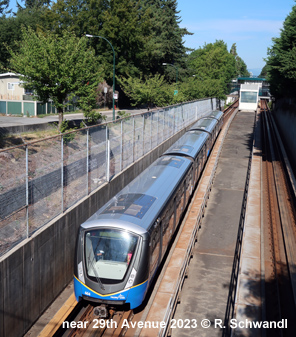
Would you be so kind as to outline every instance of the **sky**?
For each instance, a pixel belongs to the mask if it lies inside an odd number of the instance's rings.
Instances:
[[[238,55],[243,59],[247,66],[248,70],[253,72],[253,75],[259,75],[261,70],[265,64],[264,58],[266,58],[268,47],[272,47],[272,37],[280,37],[280,31],[283,26],[284,21],[291,11],[296,2],[293,0],[178,0],[178,8],[181,19],[180,27],[185,28],[194,35],[184,37],[185,46],[189,48],[197,49],[207,43],[213,43],[217,40],[222,40],[226,43],[229,51],[233,43],[236,43]]]

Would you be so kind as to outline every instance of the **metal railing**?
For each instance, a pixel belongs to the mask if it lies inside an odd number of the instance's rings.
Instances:
[[[16,244],[29,237],[38,229],[108,181],[127,167],[166,140],[210,111],[217,108],[218,99],[206,99],[131,116],[127,118],[82,129],[0,151],[0,256],[6,252]]]

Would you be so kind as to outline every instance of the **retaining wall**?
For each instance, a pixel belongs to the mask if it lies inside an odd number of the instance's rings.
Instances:
[[[163,143],[116,176],[110,182],[103,185],[96,191],[82,200],[75,206],[46,225],[6,254],[0,258],[0,336],[7,337],[16,337],[21,336],[25,333],[72,279],[76,236],[79,225],[92,215],[96,210],[104,204],[152,163],[176,141],[190,127],[187,127]]]
[[[296,164],[296,110],[295,112],[296,100],[294,99],[281,99],[276,102],[273,109],[273,114],[275,118],[278,127],[290,160],[295,174]]]

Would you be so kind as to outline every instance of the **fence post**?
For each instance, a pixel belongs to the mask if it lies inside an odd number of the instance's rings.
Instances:
[[[28,159],[28,146],[26,143],[26,225],[27,239],[29,236],[29,176]]]
[[[157,144],[156,144],[158,147],[159,143],[159,112],[156,114],[158,114],[157,123]]]
[[[110,144],[109,137],[108,126],[106,123],[106,179],[108,183],[110,179]]]
[[[64,162],[63,164],[64,158],[64,153],[63,155],[64,148],[63,139],[63,135],[61,135],[61,208],[62,214],[64,211]]]
[[[135,118],[133,115],[133,131],[132,136],[133,134],[132,141],[132,161],[134,164],[134,160],[135,154],[134,155],[135,149]]]
[[[162,137],[163,137],[162,140],[163,141],[166,139],[165,134],[164,136],[165,130],[165,110],[163,110],[163,124]]]
[[[145,146],[145,141],[144,143],[145,137],[145,133],[144,135],[145,129],[145,118],[143,114],[142,118],[143,116],[142,120],[143,118],[142,131],[142,156],[144,156]]]
[[[123,120],[121,120],[121,143],[120,147],[121,145],[120,154],[121,152],[120,161],[120,171],[124,170],[123,169]]]
[[[89,193],[89,171],[90,173],[89,166],[89,127],[87,130],[87,140],[86,145],[87,149],[86,162],[86,180],[87,180],[86,184],[87,188],[87,192],[86,195],[90,194]]]
[[[153,114],[151,112],[150,121],[150,151],[152,148],[152,118]]]

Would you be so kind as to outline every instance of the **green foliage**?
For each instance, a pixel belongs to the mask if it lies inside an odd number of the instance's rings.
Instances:
[[[122,78],[119,80],[122,87],[127,96],[128,96],[133,100],[132,106],[147,104],[150,108],[152,105],[163,106],[169,101],[169,97],[173,98],[173,93],[170,92],[170,87],[165,81],[163,76],[157,74],[154,76],[147,76],[143,78],[142,76],[138,78],[134,77]]]
[[[108,118],[104,115],[103,115],[97,111],[93,110],[92,110],[88,112],[84,112],[85,121],[87,125],[93,125],[100,124],[101,122],[106,120]]]
[[[64,136],[63,137],[63,141],[66,143],[73,141],[75,138],[75,133],[67,133],[67,132],[73,131],[77,129],[75,126],[75,128],[71,128],[69,125],[69,122],[66,120],[65,120],[61,123],[60,128],[60,132],[62,133],[66,133]]]
[[[230,51],[230,53],[234,56],[235,60],[235,77],[249,77],[250,75],[249,71],[247,70],[247,66],[243,60],[238,56],[236,47],[236,43],[234,43],[231,48]]]
[[[260,78],[266,78],[267,76],[267,65],[265,65],[262,69],[260,74],[259,77]]]
[[[11,55],[10,64],[12,71],[22,74],[21,79],[24,83],[24,87],[34,88],[39,100],[45,102],[52,99],[57,110],[61,118],[59,124],[61,126],[62,118],[62,114],[65,107],[71,103],[71,98],[75,96],[79,107],[88,114],[95,107],[96,103],[96,94],[95,90],[101,79],[99,70],[99,66],[95,57],[94,50],[87,46],[86,38],[77,38],[72,32],[64,31],[63,36],[58,36],[50,32],[35,32],[30,28],[22,28],[22,42],[19,46],[18,52],[9,49]]]
[[[8,10],[9,4],[9,0],[0,0],[0,16],[3,15],[8,14],[11,12]]]
[[[41,16],[42,16],[43,8],[30,8],[28,9],[19,9],[15,16],[4,17],[0,17],[0,64],[5,72],[9,66],[9,62],[10,54],[5,46],[9,46],[11,50],[18,51],[18,45],[14,42],[21,41],[22,37],[22,31],[21,26],[32,27],[35,31],[42,21]]]
[[[117,113],[118,117],[116,118],[126,118],[131,116],[131,113],[129,113],[125,111],[118,111]]]
[[[295,97],[296,83],[296,48],[295,44],[296,38],[296,6],[294,6],[291,12],[287,17],[284,22],[280,37],[278,38],[273,38],[273,43],[272,47],[268,49],[268,56],[266,60],[267,78],[270,84],[271,94],[277,97]]]
[[[201,87],[199,91],[206,97],[213,97],[224,98],[227,91],[227,85],[236,75],[236,63],[234,55],[228,52],[226,43],[221,40],[218,40],[214,43],[205,44],[203,47],[196,50],[191,53],[188,58],[188,66],[191,70],[191,73],[203,81],[198,85]]]

